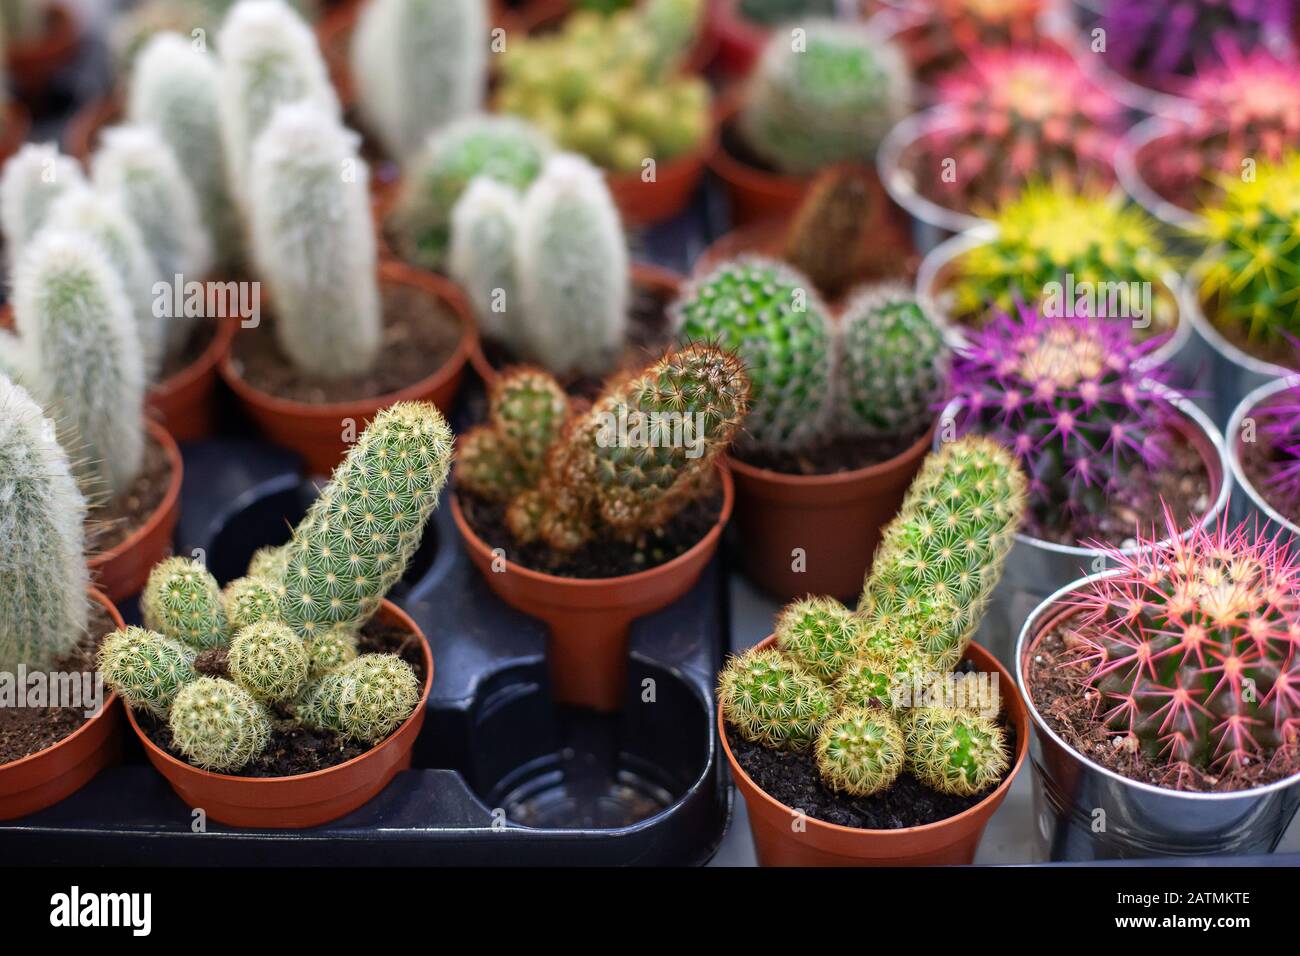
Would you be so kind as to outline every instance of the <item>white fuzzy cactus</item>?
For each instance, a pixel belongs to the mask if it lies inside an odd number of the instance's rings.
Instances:
[[[579,155],[563,153],[552,156],[525,196],[516,243],[517,282],[525,319],[522,325],[524,351],[557,375],[575,372],[598,374],[608,371],[611,360],[626,338],[629,293],[628,252],[619,216],[600,170]]]
[[[135,61],[127,101],[127,118],[131,123],[153,126],[171,149],[193,189],[218,258],[224,263],[238,263],[241,232],[239,219],[230,194],[218,107],[219,69],[215,55],[196,49],[189,40],[177,33],[163,33],[152,38]]]
[[[351,47],[352,69],[361,116],[393,158],[403,159],[417,149],[430,131],[481,107],[486,87],[488,30],[485,0],[372,0],[362,11]]]
[[[88,627],[87,575],[84,551],[85,503],[70,472],[67,455],[55,439],[54,427],[24,389],[0,375],[0,672],[14,673],[20,664],[43,671],[73,648]]]
[[[324,378],[336,378],[368,371],[378,355],[382,338],[381,308],[376,273],[376,249],[368,189],[369,167],[358,157],[358,137],[313,103],[301,102],[281,107],[257,143],[250,172],[250,219],[253,257],[259,275],[267,283],[275,312],[275,330],[282,350],[300,370]]]
[[[448,263],[451,276],[466,290],[474,307],[481,331],[486,336],[503,341],[517,340],[523,325],[522,317],[523,309],[518,299],[514,252],[519,225],[522,198],[517,190],[486,176],[474,179],[452,210],[452,236]]]
[[[305,99],[336,119],[342,114],[311,28],[281,0],[243,0],[229,12],[216,39],[221,58],[220,112],[232,192],[243,200],[247,197],[248,168],[257,138],[271,120],[278,106]]]
[[[140,472],[144,451],[143,410],[145,382],[140,342],[122,284],[100,245],[82,234],[46,229],[22,257],[14,279],[14,320],[18,333],[30,351],[33,372],[32,391],[59,426],[59,441],[75,460],[84,492],[99,497],[113,497],[123,492]]]
[[[19,337],[8,330],[0,329],[0,373],[19,386],[31,381],[32,369],[30,351]]]
[[[44,223],[52,205],[68,188],[86,183],[79,164],[73,159],[61,154],[52,144],[26,144],[8,160],[0,176],[0,220],[11,272],[22,251]]]

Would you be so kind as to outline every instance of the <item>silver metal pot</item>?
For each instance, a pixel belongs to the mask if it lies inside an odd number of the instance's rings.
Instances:
[[[1043,857],[1056,861],[1263,853],[1274,851],[1300,805],[1300,774],[1264,787],[1225,793],[1182,792],[1131,780],[1093,762],[1072,748],[1047,725],[1032,699],[1026,680],[1027,664],[1038,636],[1072,610],[1061,603],[1069,594],[1100,575],[1091,575],[1061,588],[1042,602],[1023,624],[1016,647],[1014,671],[1034,726],[1029,748],[1033,772],[1035,830]]]
[[[1232,498],[1231,511],[1234,522],[1255,520],[1270,534],[1280,533],[1300,541],[1300,528],[1274,509],[1254,487],[1245,474],[1240,456],[1245,422],[1257,408],[1280,392],[1300,385],[1300,377],[1292,375],[1260,386],[1246,395],[1231,414],[1224,436],[1227,455],[1234,482],[1241,491]]]

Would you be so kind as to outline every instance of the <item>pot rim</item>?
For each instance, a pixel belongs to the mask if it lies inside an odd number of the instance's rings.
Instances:
[[[1091,770],[1119,783],[1154,795],[1210,802],[1224,802],[1240,799],[1254,799],[1262,795],[1300,784],[1300,772],[1266,785],[1240,790],[1221,792],[1184,791],[1160,787],[1126,777],[1095,762],[1082,754],[1048,726],[1037,709],[1024,674],[1024,661],[1042,635],[1036,631],[1036,626],[1056,623],[1059,618],[1080,611],[1059,604],[1065,597],[1094,581],[1122,574],[1124,569],[1114,569],[1082,577],[1062,587],[1046,598],[1030,613],[1021,629],[1016,645],[1014,657],[1016,682],[1035,732],[1044,734]]]
[[[1195,429],[1199,429],[1216,453],[1220,474],[1219,487],[1211,504],[1192,526],[1179,534],[1178,538],[1186,538],[1196,527],[1208,527],[1226,508],[1233,485],[1233,472],[1229,462],[1223,438],[1207,415],[1183,394],[1165,385],[1159,385],[1158,389]],[[1014,536],[1017,544],[1081,559],[1091,558],[1108,553],[1099,549],[1047,541],[1018,531]],[[941,422],[952,422],[961,399],[951,399],[941,414]],[[1141,544],[1116,549],[1123,555],[1135,555],[1146,549]],[[1213,480],[1213,462],[1202,455],[1203,464]],[[938,451],[943,445],[941,434],[935,433],[934,450]],[[1173,539],[1167,538],[1158,543],[1164,544]]]
[[[866,481],[887,473],[897,468],[902,461],[920,453],[924,455],[924,449],[932,445],[942,416],[936,416],[924,434],[910,445],[889,459],[850,471],[830,474],[798,475],[781,472],[752,465],[727,452],[724,457],[726,467],[749,478],[763,481],[773,485],[807,488],[821,488]]]
[[[119,697],[113,690],[104,685],[108,692],[98,712],[65,737],[40,750],[8,763],[0,763],[0,774],[33,762],[40,758],[47,757],[56,749],[70,743],[85,732],[96,722],[105,717]],[[112,623],[119,629],[126,626],[117,608],[98,587],[87,587],[88,596],[107,610]]]
[[[568,578],[534,570],[516,562],[506,559],[507,570],[537,584],[542,584],[554,589],[573,592],[589,592],[605,588],[634,586],[655,577],[667,575],[698,558],[702,552],[715,547],[732,514],[735,498],[734,482],[726,462],[720,458],[715,463],[715,469],[721,483],[723,502],[716,521],[702,537],[688,549],[672,559],[654,567],[624,575],[596,578]],[[450,497],[453,519],[466,547],[491,558],[492,550],[470,526],[459,503],[459,489],[454,487]]]
[[[1247,393],[1232,412],[1224,433],[1228,452],[1228,458],[1234,480],[1255,506],[1270,520],[1300,538],[1300,527],[1280,514],[1250,482],[1245,474],[1240,456],[1241,440],[1240,435],[1242,421],[1253,412],[1267,399],[1280,392],[1300,386],[1300,375],[1293,374],[1265,383]]]
[[[922,834],[928,834],[976,815],[990,801],[1003,799],[1028,758],[1030,721],[1026,715],[1023,726],[1016,726],[1016,753],[1010,769],[999,785],[970,807],[957,814],[924,825],[893,829],[877,829],[850,827],[824,821],[806,813],[802,815],[809,825],[831,834],[862,838],[883,839],[903,839]],[[716,707],[718,736],[732,773],[741,777],[772,806],[792,817],[799,816],[797,812],[770,795],[750,777],[739,764],[731,750],[727,736],[726,724],[721,707]],[[992,672],[999,675],[999,685],[1012,685],[1012,675],[988,650],[972,642],[962,660],[969,659],[970,647],[977,647],[993,666]],[[776,641],[774,633],[756,644],[755,648],[772,647]],[[1013,693],[1024,700],[1019,688],[1012,686]],[[1007,722],[1016,725],[1013,715],[1007,713]]]
[[[426,672],[420,699],[410,715],[382,741],[350,760],[327,768],[302,774],[270,777],[247,777],[204,770],[174,756],[156,745],[143,731],[136,720],[132,708],[125,707],[129,723],[151,758],[160,758],[169,766],[192,775],[205,782],[214,780],[222,784],[272,784],[318,780],[352,767],[388,746],[401,735],[414,720],[421,718],[431,691],[434,674],[434,662],[428,638],[412,618],[393,602],[386,598],[380,604],[381,613],[389,613],[413,635],[418,637]]]
[[[1179,120],[1171,116],[1152,115],[1134,124],[1121,139],[1115,151],[1114,165],[1118,179],[1127,194],[1151,215],[1170,226],[1191,232],[1198,230],[1204,223],[1203,217],[1160,196],[1144,177],[1138,159],[1143,149],[1155,142],[1176,132]]]
[[[403,387],[378,396],[319,404],[280,398],[251,385],[234,368],[234,339],[233,335],[217,366],[222,378],[241,400],[291,418],[362,417],[406,399],[408,395],[430,392],[453,378],[468,361],[478,337],[472,310],[460,288],[441,275],[412,266],[395,257],[381,256],[376,264],[380,284],[390,283],[415,287],[435,296],[449,309],[460,323],[461,331],[456,347],[446,361],[428,375]]]
[[[170,478],[162,500],[144,522],[118,544],[89,558],[87,562],[92,574],[133,549],[143,540],[153,534],[168,515],[177,512],[183,477],[183,461],[176,441],[160,423],[146,417],[144,426],[149,435],[161,446],[170,466]]]
[[[215,370],[233,339],[239,326],[236,317],[215,319],[216,329],[212,339],[202,353],[192,362],[166,378],[151,385],[148,391],[148,397],[152,399],[167,397],[194,384],[211,370]]]
[[[942,106],[932,106],[904,118],[893,126],[882,141],[876,155],[876,165],[879,178],[890,197],[916,219],[953,233],[963,233],[983,226],[992,225],[993,221],[936,203],[917,190],[904,174],[902,160],[907,151],[933,132],[956,127],[956,118],[951,110]]]
[[[1276,364],[1254,357],[1226,339],[1206,316],[1199,293],[1200,279],[1204,266],[1200,262],[1190,269],[1182,286],[1183,302],[1179,311],[1188,317],[1196,331],[1214,351],[1233,364],[1259,376],[1267,378],[1287,377],[1297,374],[1297,370]]]

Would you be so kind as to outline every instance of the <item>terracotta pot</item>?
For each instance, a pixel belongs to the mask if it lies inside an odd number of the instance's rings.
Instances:
[[[169,555],[172,550],[174,531],[180,514],[180,495],[183,473],[182,460],[176,442],[164,428],[155,422],[146,421],[148,436],[161,446],[170,466],[170,479],[162,501],[146,522],[113,548],[91,557],[88,562],[92,580],[112,601],[120,602],[141,591],[153,566]]]
[[[605,179],[626,226],[634,227],[651,225],[676,217],[689,205],[703,176],[708,159],[716,152],[716,127],[711,125],[701,142],[692,150],[671,160],[656,163],[655,181],[643,181],[641,172],[623,173],[605,172]]]
[[[8,820],[27,815],[55,804],[79,790],[101,770],[119,762],[121,754],[121,724],[122,706],[117,696],[110,691],[100,711],[71,734],[49,747],[21,759],[0,765],[0,820]],[[115,628],[123,627],[124,623],[116,607],[101,593],[92,589],[89,597],[106,609]]]
[[[727,461],[736,481],[736,520],[739,537],[739,556],[745,575],[770,595],[784,602],[808,594],[825,594],[853,602],[860,593],[884,526],[897,514],[906,491],[930,448],[934,426],[923,437],[896,457],[868,467],[840,474],[807,476],[791,475],[755,467],[733,457]],[[793,570],[796,548],[803,554],[802,571]]]
[[[770,35],[770,28],[753,22],[740,15],[739,0],[708,0],[705,34],[716,48],[713,63],[720,74],[731,77],[746,76],[756,63]]]
[[[363,5],[362,0],[348,0],[331,7],[315,26],[317,41],[331,81],[342,107],[346,109],[355,102],[355,89],[352,78],[350,63],[350,50],[352,35]]]
[[[633,287],[649,291],[670,302],[678,296],[684,277],[668,269],[648,263],[634,262],[630,265],[631,280]],[[484,384],[489,386],[496,380],[497,370],[487,358],[482,346],[482,342],[477,336],[472,345],[469,359],[470,363]]]
[[[150,388],[147,395],[148,407],[154,416],[178,442],[194,441],[207,437],[214,431],[215,395],[218,379],[218,364],[227,352],[239,326],[237,318],[217,319],[217,329],[210,343],[194,362]]]
[[[832,824],[801,814],[768,795],[741,769],[731,751],[722,714],[718,714],[718,733],[736,785],[747,805],[751,832],[760,866],[917,866],[971,864],[988,821],[1001,804],[1025,762],[1029,741],[1029,725],[1026,707],[1009,672],[979,645],[971,644],[965,656],[979,671],[996,674],[1003,707],[1016,734],[1016,750],[1010,771],[998,787],[977,804],[952,817],[922,826],[889,830],[859,829]],[[770,635],[759,647],[771,647],[776,639]]]
[[[328,475],[343,458],[349,446],[343,437],[343,421],[355,421],[357,435],[378,411],[401,401],[432,401],[444,415],[449,414],[471,352],[476,348],[476,331],[470,306],[458,287],[442,277],[387,258],[379,263],[380,283],[406,285],[439,298],[461,323],[462,333],[455,352],[441,367],[409,386],[385,395],[352,401],[314,404],[279,398],[257,388],[243,379],[234,362],[234,340],[222,356],[218,371],[261,430],[270,440],[300,454],[310,474]]]
[[[417,637],[426,672],[420,702],[409,718],[388,738],[364,754],[328,769],[287,777],[243,777],[203,771],[168,753],[149,740],[128,708],[127,716],[150,761],[188,806],[204,809],[210,819],[232,826],[271,829],[295,829],[321,825],[345,815],[365,804],[383,790],[398,772],[411,767],[413,745],[425,720],[425,704],[433,681],[434,663],[427,640],[414,621],[397,606],[385,599],[375,619],[388,626],[404,629]]]
[[[31,126],[31,116],[22,104],[15,100],[11,102],[4,108],[3,127],[0,131],[0,163],[2,163],[15,153],[25,142]]]
[[[500,572],[493,568],[498,556],[468,525],[456,494],[451,499],[453,517],[471,559],[495,594],[510,606],[545,621],[548,627],[547,657],[554,697],[558,702],[609,712],[621,709],[625,697],[629,627],[634,620],[669,605],[692,588],[717,549],[720,536],[733,508],[734,492],[729,472],[719,467],[724,502],[716,524],[691,548],[672,560],[648,570],[612,578],[590,579],[564,578],[534,571],[507,561]]]
[[[26,100],[39,100],[45,93],[53,76],[76,57],[80,43],[80,24],[72,8],[61,0],[48,0],[47,26],[42,36],[26,41],[10,41],[5,56],[9,75],[20,97]]]
[[[89,167],[90,159],[98,145],[100,134],[105,128],[124,121],[125,109],[120,93],[113,93],[87,101],[69,119],[63,134],[63,151],[80,161],[84,166]]]
[[[736,88],[724,97],[718,111],[716,147],[708,163],[710,169],[723,181],[731,203],[733,225],[741,226],[767,219],[787,219],[795,212],[813,181],[812,177],[781,174],[756,167],[732,154],[727,147],[728,132],[738,113],[743,89]]]

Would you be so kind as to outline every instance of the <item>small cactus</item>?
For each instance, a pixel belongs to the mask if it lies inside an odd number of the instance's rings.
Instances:
[[[746,739],[776,749],[802,750],[811,745],[823,725],[834,713],[835,703],[832,693],[820,680],[805,672],[778,651],[752,649],[731,658],[721,673],[718,688],[719,707],[726,721]]]
[[[832,685],[837,701],[841,708],[855,707],[866,708],[891,707],[893,703],[893,691],[897,670],[894,659],[888,655],[864,651],[844,665]]]
[[[839,164],[820,173],[809,186],[786,231],[781,259],[808,277],[822,295],[836,299],[869,273],[888,268],[890,263],[875,251],[882,242],[878,233],[881,223],[879,186],[870,184],[875,172],[855,164]]]
[[[332,670],[357,658],[359,653],[357,638],[343,628],[337,628],[313,639],[307,646],[309,657],[309,681],[317,681]]]
[[[962,796],[971,796],[981,793],[1002,778],[1010,767],[1004,731],[993,718],[958,710],[935,708],[921,708],[911,712],[906,724],[907,769],[921,782],[937,791]]]
[[[810,597],[788,605],[777,619],[775,629],[776,647],[809,673],[826,682],[833,682],[858,651],[859,631],[858,622],[850,611],[834,599]]]
[[[248,570],[248,577],[261,579],[281,585],[286,574],[288,557],[287,546],[269,546],[258,549],[251,558]],[[277,595],[281,589],[277,586]]]
[[[265,620],[248,625],[234,634],[229,646],[228,666],[231,677],[261,701],[278,702],[293,699],[304,686],[309,676],[310,664],[308,647],[289,627],[274,621]]]
[[[53,205],[67,190],[86,183],[79,164],[75,159],[61,154],[54,145],[29,143],[21,147],[4,165],[0,178],[0,223],[11,273],[15,269],[22,253],[34,239],[46,220]]]
[[[162,719],[166,717],[176,696],[184,686],[197,679],[198,675],[193,666],[195,649],[154,631],[136,627],[128,627],[116,631],[104,638],[98,650],[96,665],[106,684],[117,693],[134,709],[147,711]]]
[[[481,175],[471,183],[453,209],[451,220],[451,242],[447,265],[449,273],[466,291],[472,302],[481,333],[488,338],[506,342],[522,342],[526,333],[518,320],[523,318],[519,303],[516,264],[514,258],[523,198],[512,187]]]
[[[146,627],[199,650],[225,646],[228,642],[228,627],[220,590],[215,579],[203,565],[192,559],[172,556],[152,568],[141,598],[141,608]]]
[[[221,772],[230,772],[240,769],[262,753],[270,739],[272,728],[268,712],[247,690],[228,680],[204,676],[186,684],[177,694],[170,709],[168,721],[174,746],[197,768]]]
[[[831,789],[859,797],[872,795],[890,787],[904,767],[904,740],[897,723],[888,713],[881,710],[861,707],[848,707],[838,712],[822,726],[815,743],[815,757],[821,778]]]
[[[327,673],[320,681],[308,690],[305,700],[297,709],[298,718],[311,725],[335,731],[352,740],[374,743],[384,739],[406,721],[421,701],[421,685],[411,666],[394,654],[368,654],[344,664]]]
[[[222,592],[221,599],[229,630],[236,633],[255,623],[279,621],[280,599],[279,587],[275,581],[250,575],[230,582]]]

